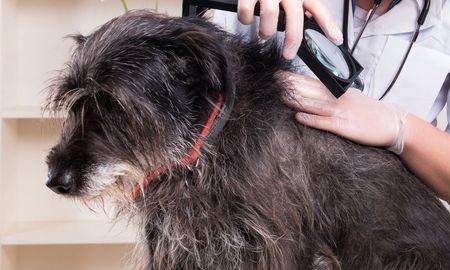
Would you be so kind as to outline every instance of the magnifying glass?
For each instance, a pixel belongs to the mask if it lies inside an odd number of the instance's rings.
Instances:
[[[353,87],[362,90],[364,86],[363,81],[359,75],[363,69],[362,67],[351,54],[347,44],[337,46],[328,39],[313,18],[309,18],[305,16],[304,31],[304,37],[300,48],[297,54],[325,86],[332,92],[335,97],[339,97],[346,92],[349,87]],[[183,16],[203,16],[208,9],[215,9],[233,12],[237,12],[237,0],[215,0],[211,1],[203,0],[183,0]],[[285,14],[280,4],[280,9],[278,21],[278,31],[285,31]],[[259,17],[260,7],[258,2],[255,8],[254,14]]]
[[[335,97],[339,97],[346,92],[349,87],[353,87],[361,90],[365,87],[360,75],[363,68],[351,54],[349,49],[345,44],[338,46],[331,42],[325,35],[313,18],[309,18],[305,20],[304,29],[304,37],[300,48],[297,54],[311,70],[333,94]]]
[[[317,31],[312,29],[306,29],[304,33],[304,39],[308,49],[326,69],[338,78],[346,80],[350,78],[350,69],[345,59],[343,54],[340,49],[328,40],[327,38]]]

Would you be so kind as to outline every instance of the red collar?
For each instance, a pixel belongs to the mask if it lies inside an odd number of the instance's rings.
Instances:
[[[217,117],[220,108],[222,104],[222,96],[219,96],[214,108],[201,132],[194,145],[180,161],[183,166],[187,166],[195,162],[199,157],[201,148],[213,125]],[[149,172],[143,181],[141,185],[136,185],[134,189],[131,194],[132,199],[136,199],[139,194],[142,193],[143,189],[151,182],[159,176],[164,173],[178,164],[178,162],[173,162],[165,166],[161,166]]]

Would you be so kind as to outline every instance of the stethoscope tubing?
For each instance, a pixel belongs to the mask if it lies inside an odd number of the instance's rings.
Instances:
[[[410,44],[396,73],[393,79],[388,87],[381,96],[378,100],[382,100],[391,90],[395,84],[408,58],[413,46],[417,39],[419,35],[421,27],[424,23],[428,15],[431,3],[431,0],[425,0],[424,5],[418,18],[417,22],[417,26],[412,38]],[[375,0],[374,5],[369,16],[358,35],[353,46],[351,50],[352,55],[357,46],[368,24],[371,20],[382,1],[380,0]],[[344,41],[348,48],[348,27],[349,5],[349,0],[344,0],[344,17],[343,21],[344,33]]]

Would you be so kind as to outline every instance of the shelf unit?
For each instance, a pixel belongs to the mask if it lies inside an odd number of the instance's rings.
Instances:
[[[0,5],[0,212],[0,270],[104,270],[124,269],[126,255],[132,250],[135,239],[135,229],[120,222],[114,225],[101,209],[95,213],[79,202],[62,198],[47,189],[44,185],[46,173],[45,157],[51,146],[55,144],[61,127],[61,120],[42,112],[41,108],[45,100],[45,89],[49,81],[64,64],[70,55],[73,44],[71,40],[64,37],[70,34],[77,33],[87,34],[97,27],[110,19],[123,13],[120,0],[1,0]],[[181,0],[126,0],[130,9],[149,8],[173,15],[181,14]]]

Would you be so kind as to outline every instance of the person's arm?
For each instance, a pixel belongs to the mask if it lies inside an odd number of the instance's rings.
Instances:
[[[408,167],[443,199],[450,202],[450,134],[444,132],[436,128],[430,124],[411,114],[408,114],[408,131],[405,138],[404,150],[400,155],[401,158]]]
[[[321,0],[260,0],[260,20],[259,33],[262,38],[267,39],[273,36],[277,31],[277,27],[279,12],[279,4],[283,7],[286,17],[286,26],[284,47],[283,52],[283,56],[287,59],[293,59],[296,55],[301,43],[303,35],[303,30],[304,10],[308,11],[313,16],[329,39],[333,42],[338,45],[342,44],[343,40],[343,36],[342,32],[336,23],[328,10]],[[238,0],[238,18],[244,24],[251,24],[254,20],[254,11],[257,0]]]
[[[337,100],[320,81],[296,74],[287,74],[291,84],[291,89],[285,94],[284,99],[286,104],[300,111],[296,115],[296,119],[302,124],[319,129],[326,130],[359,143],[372,146],[389,147],[392,151],[397,153],[409,169],[414,173],[439,196],[445,200],[450,202],[450,135],[438,129],[415,116],[393,106],[386,104],[365,96],[359,90],[350,89]]]

